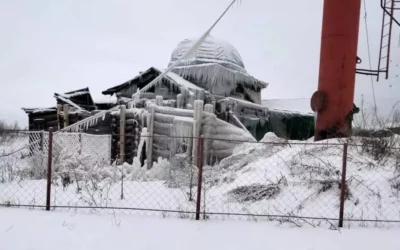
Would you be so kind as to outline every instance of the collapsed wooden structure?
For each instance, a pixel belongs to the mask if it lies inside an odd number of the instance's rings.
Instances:
[[[164,71],[153,66],[127,82],[102,91],[103,95],[111,95],[111,102],[94,102],[88,87],[63,94],[55,93],[56,106],[44,109],[24,109],[29,117],[29,130],[46,130],[52,126],[55,130],[80,131],[96,134],[112,134],[112,158],[120,163],[127,162],[131,164],[136,156],[143,165],[151,166],[159,157],[171,159],[174,155],[183,153],[195,162],[197,155],[196,138],[203,136],[207,139],[205,143],[205,158],[208,164],[218,161],[230,155],[237,141],[259,141],[268,132],[275,132],[280,136],[289,139],[307,139],[313,132],[309,125],[311,115],[294,114],[283,111],[271,110],[261,104],[261,92],[268,84],[249,75],[245,69],[239,54],[233,46],[216,38],[209,37],[199,50],[196,57],[179,65],[153,86],[148,85]],[[171,63],[183,53],[193,41],[186,39],[172,52]],[[292,129],[288,130],[287,125],[291,127],[301,126],[307,120],[301,132],[291,133]],[[299,116],[303,118],[293,123]]]

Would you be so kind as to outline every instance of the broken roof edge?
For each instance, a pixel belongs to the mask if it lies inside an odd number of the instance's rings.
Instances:
[[[45,112],[51,112],[56,111],[56,108],[55,107],[43,108],[23,108],[25,107],[21,108],[26,114],[37,113],[34,111],[40,111],[38,110]]]
[[[182,66],[178,66],[172,69],[171,71],[177,74],[182,77],[190,76],[199,79],[200,74],[203,79],[204,76],[211,77],[203,72],[199,73],[201,68],[205,68],[210,67],[215,68],[209,72],[214,72],[214,75],[218,73],[222,76],[225,76],[218,71],[224,70],[230,74],[235,76],[228,80],[237,83],[244,83],[245,86],[256,86],[260,88],[260,89],[264,89],[268,87],[269,83],[265,82],[254,77],[246,72],[242,72],[229,68],[223,66],[217,63],[203,63],[205,64],[192,65]],[[227,76],[221,78],[228,78]]]
[[[107,89],[103,91],[102,92],[103,95],[112,95],[116,93],[121,89],[126,86],[131,84],[134,81],[138,79],[144,75],[156,70],[156,68],[152,67],[150,67],[145,71],[138,73],[140,74],[131,79],[123,83]]]
[[[309,112],[295,111],[291,110],[277,109],[269,109],[270,112],[283,114],[297,116],[302,116],[313,117],[316,115],[313,113]]]
[[[72,101],[67,97],[64,96],[57,93],[54,93],[54,97],[58,100],[60,100],[78,109],[79,110],[83,111],[84,109]]]
[[[263,99],[261,102],[262,105],[267,107],[271,110],[274,110],[286,113],[286,114],[290,113],[295,114],[301,114],[309,116],[311,115],[314,116],[314,112],[312,110],[310,106],[310,99],[308,98],[294,98],[290,99]]]
[[[70,98],[77,97],[85,95],[88,95],[90,99],[90,102],[95,106],[94,100],[91,94],[89,87],[87,87],[85,88],[79,89],[77,90],[64,93],[62,96],[66,97],[70,99]]]
[[[110,88],[102,92],[103,95],[112,95],[116,93],[123,88],[129,86],[133,82],[146,75],[152,72],[160,74],[161,74],[166,71],[164,70],[153,66],[142,72],[141,73],[130,80],[123,83]],[[163,77],[166,78],[172,83],[179,87],[183,87],[187,89],[194,90],[204,90],[204,89],[189,81],[188,81],[178,74],[174,72],[171,71],[167,73],[167,75]],[[148,85],[147,83],[146,86]]]
[[[67,92],[63,93],[66,95],[67,95],[79,92],[86,92],[90,93],[89,87],[84,88],[80,89]]]

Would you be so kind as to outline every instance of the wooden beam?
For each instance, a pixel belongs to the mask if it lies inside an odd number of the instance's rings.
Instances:
[[[63,107],[62,104],[57,104],[57,126],[59,131],[61,128],[61,126],[59,116],[61,115]]]
[[[154,126],[154,119],[156,106],[153,104],[152,103],[149,107],[148,115],[147,116],[147,122],[148,136],[147,151],[146,149],[147,157],[147,168],[148,170],[151,169],[153,161],[153,146]]]
[[[66,104],[64,104],[63,107],[64,123],[64,127],[70,126],[69,125],[69,116],[68,105]]]
[[[201,100],[196,100],[194,103],[194,111],[193,130],[193,151],[192,149],[193,155],[193,163],[197,164],[199,155],[198,154],[198,147],[199,139],[201,132],[202,117],[203,109],[203,103],[205,103]]]

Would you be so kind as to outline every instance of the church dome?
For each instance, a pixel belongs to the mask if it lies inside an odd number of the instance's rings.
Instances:
[[[186,80],[192,83],[214,95],[223,96],[231,96],[235,95],[240,96],[250,96],[251,102],[260,103],[261,93],[261,89],[265,88],[267,84],[249,75],[246,70],[239,52],[229,43],[223,40],[210,36],[208,36],[195,53],[189,58],[185,59],[175,66],[171,71],[177,74]],[[170,62],[168,68],[175,63],[196,43],[197,39],[185,39],[176,47],[172,53]]]
[[[210,36],[208,36],[197,51],[194,57],[186,59],[176,66],[185,66],[207,64],[218,64],[227,68],[241,72],[246,73],[245,67],[241,57],[238,51],[229,43],[223,40]],[[168,66],[170,66],[174,63],[183,55],[184,55],[197,40],[198,39],[185,39],[176,47],[172,53],[170,62]]]

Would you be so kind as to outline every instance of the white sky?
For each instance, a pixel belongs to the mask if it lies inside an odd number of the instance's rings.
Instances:
[[[59,0],[0,0],[0,118],[10,122],[17,121],[23,125],[27,125],[27,118],[21,107],[47,107],[55,105],[54,92],[60,93],[88,86],[95,97],[101,95],[101,91],[132,78],[140,71],[152,66],[166,67],[172,51],[183,38],[200,36],[220,14],[231,0]],[[233,8],[213,31],[212,35],[228,41],[236,47],[241,55],[249,74],[271,84],[262,94],[263,98],[309,98],[317,88],[322,14],[322,0],[285,1],[275,0],[242,0],[241,4]],[[399,72],[400,52],[398,27],[394,26],[395,33],[392,42],[391,78],[375,84],[379,112],[386,116],[400,97]],[[377,0],[366,0],[368,15],[371,51],[373,69],[377,66],[381,20],[382,13]],[[357,76],[355,102],[359,106],[362,93],[367,103],[371,104],[372,96],[370,80],[369,76]],[[368,68],[368,62],[363,9],[360,24],[359,56],[363,59],[362,68]]]

